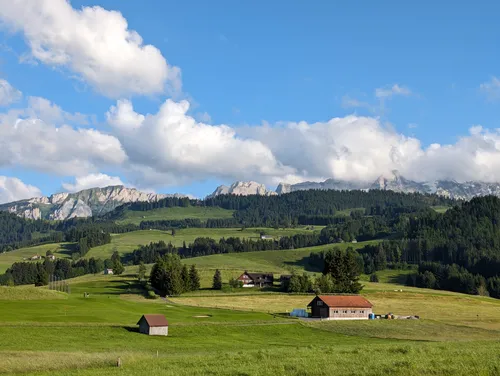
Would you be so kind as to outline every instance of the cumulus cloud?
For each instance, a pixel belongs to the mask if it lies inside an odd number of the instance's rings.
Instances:
[[[17,101],[22,98],[22,93],[11,85],[10,83],[3,79],[0,79],[0,106],[7,106],[12,103]]]
[[[500,79],[496,77],[492,77],[490,81],[481,84],[480,86],[480,90],[487,96],[489,100],[496,100],[500,99]]]
[[[44,98],[40,97],[28,97],[28,107],[25,111],[25,115],[29,117],[38,119],[50,124],[60,124],[66,121],[69,122],[79,124],[89,124],[89,116],[78,112],[73,114],[65,111],[59,106]]]
[[[20,166],[59,175],[73,176],[84,175],[97,170],[103,166],[112,166],[121,165],[127,158],[125,153],[122,149],[119,140],[113,136],[98,131],[94,129],[73,128],[67,125],[57,126],[35,118],[23,118],[23,111],[15,111],[0,115],[0,167],[11,167]]]
[[[400,96],[407,96],[412,94],[411,90],[405,86],[401,86],[397,84],[392,85],[394,86],[377,88],[375,91],[375,96],[380,99],[390,98],[390,97],[399,95]]]
[[[120,140],[132,164],[153,168],[155,174],[166,174],[176,177],[177,181],[186,179],[197,180],[215,176],[231,178],[244,172],[249,176],[269,177],[283,174],[293,171],[278,162],[269,148],[261,141],[239,138],[234,129],[225,125],[210,125],[200,122],[187,115],[189,105],[188,101],[175,102],[169,99],[161,106],[157,114],[142,115],[135,112],[130,101],[121,100],[107,112],[107,119],[114,129],[114,133]]]
[[[29,46],[32,58],[50,66],[67,68],[74,72],[98,91],[107,96],[112,97],[134,94],[151,94],[164,92],[166,86],[175,91],[180,91],[181,87],[180,71],[177,67],[169,65],[158,49],[151,45],[143,44],[142,38],[136,31],[128,29],[127,21],[120,12],[106,10],[98,6],[90,7],[83,7],[79,10],[73,8],[67,0],[40,0],[28,2],[21,0],[0,0],[0,18],[12,31],[23,33]]]
[[[101,188],[109,186],[124,185],[124,184],[120,178],[115,176],[111,176],[101,173],[96,173],[94,174],[88,174],[90,175],[76,177],[74,183],[63,183],[62,186],[66,191],[73,192],[77,192],[86,189],[97,187],[101,187]]]
[[[32,185],[27,184],[23,183],[20,179],[13,177],[0,176],[0,204],[34,197],[38,197],[42,195],[40,189]]]

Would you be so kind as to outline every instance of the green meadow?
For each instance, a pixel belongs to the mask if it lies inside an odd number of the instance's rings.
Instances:
[[[30,286],[0,287],[0,373],[16,375],[76,375],[80,376],[121,375],[281,375],[285,376],[342,374],[349,375],[500,375],[500,300],[441,291],[407,287],[402,284],[411,269],[377,271],[380,283],[371,283],[368,276],[360,276],[364,287],[362,294],[373,303],[375,314],[420,315],[420,320],[308,321],[291,318],[286,313],[295,308],[305,308],[314,294],[283,294],[277,289],[228,289],[228,279],[239,276],[244,270],[282,274],[294,271],[315,276],[318,272],[308,264],[308,254],[336,247],[362,247],[370,242],[355,243],[347,243],[291,250],[220,254],[181,260],[188,265],[196,265],[201,277],[201,290],[176,297],[147,299],[145,290],[136,277],[138,266],[127,267],[124,275],[87,275],[69,280],[70,294]],[[173,237],[171,232],[150,230],[113,235],[111,244],[91,249],[86,257],[108,258],[115,248],[122,254],[132,251],[140,245],[161,240],[177,245],[188,243],[201,235],[217,239],[224,237],[258,238],[262,229],[181,229]],[[4,270],[14,262],[51,250],[59,257],[69,257],[71,244],[47,244],[0,255],[0,267]],[[136,324],[142,314],[163,313],[169,322],[169,336],[151,337],[138,333]],[[224,289],[218,292],[210,289],[215,268],[222,271]],[[264,229],[267,234],[277,237],[311,230],[299,228],[282,230]]]
[[[185,297],[150,300],[143,297],[144,292],[129,267],[125,276],[90,275],[70,280],[71,293],[67,294],[31,287],[7,287],[0,289],[0,373],[22,375],[301,375],[328,375],[340,373],[348,375],[495,375],[499,371],[500,331],[500,302],[492,299],[415,288],[409,289],[393,284],[370,284],[365,296],[372,301],[376,312],[385,312],[390,309],[394,314],[421,313],[421,320],[324,321],[316,322],[287,318],[284,314],[289,307],[304,307],[314,295],[269,294],[256,291],[246,295],[229,293],[204,301],[212,307],[193,306],[195,298],[200,304],[205,297]],[[169,321],[169,337],[150,337],[138,333],[135,324],[143,313],[163,313]],[[89,298],[83,298],[84,291],[91,294]],[[123,366],[116,366],[119,357]]]
[[[187,244],[191,243],[198,237],[210,237],[218,240],[223,237],[234,237],[258,239],[262,230],[267,234],[275,237],[284,236],[289,236],[299,233],[311,233],[312,231],[303,227],[291,229],[247,228],[243,229],[239,228],[216,228],[212,229],[204,228],[189,228],[177,230],[174,237],[170,231],[150,230],[135,231],[122,234],[112,234],[112,243],[93,248],[87,253],[86,258],[94,257],[103,259],[110,258],[115,248],[120,254],[130,253],[141,245],[162,240],[167,243],[171,242],[174,246],[182,246],[183,242]],[[25,261],[24,259],[38,254],[45,255],[48,250],[52,251],[56,257],[63,258],[70,258],[72,243],[52,243],[32,247],[24,248],[0,254],[0,273],[4,272],[15,262]],[[322,226],[315,226],[315,231],[320,231]]]
[[[180,207],[162,208],[145,211],[141,211],[125,210],[123,218],[115,221],[120,224],[127,224],[129,223],[138,225],[143,221],[168,220],[177,220],[189,218],[192,219],[199,219],[204,222],[208,219],[215,219],[232,218],[234,211],[225,209],[218,207],[195,207],[191,206],[189,207]]]

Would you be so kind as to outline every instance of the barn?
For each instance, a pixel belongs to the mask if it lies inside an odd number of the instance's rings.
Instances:
[[[137,324],[139,327],[139,332],[144,334],[151,335],[155,335],[168,336],[168,322],[164,315],[158,314],[144,314],[140,319]]]
[[[368,319],[372,311],[373,306],[368,300],[361,296],[357,295],[318,295],[306,306],[311,308],[311,317],[334,320],[345,320]]]

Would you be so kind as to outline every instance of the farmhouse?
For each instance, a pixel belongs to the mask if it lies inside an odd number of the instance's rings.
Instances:
[[[30,259],[31,260],[40,260],[41,258],[41,256],[37,254],[37,255],[32,256]]]
[[[258,287],[273,286],[274,278],[273,274],[259,273],[249,273],[246,271],[237,279],[243,282],[243,287]]]
[[[139,325],[139,332],[144,334],[151,335],[155,335],[168,336],[168,322],[164,316],[160,314],[144,314],[138,322],[137,325]]]
[[[108,268],[104,270],[104,274],[107,275],[112,275],[113,273],[113,269],[109,268]]]
[[[371,314],[373,305],[363,297],[358,295],[318,295],[306,306],[311,308],[311,317],[335,320],[341,320],[368,319],[370,312]]]

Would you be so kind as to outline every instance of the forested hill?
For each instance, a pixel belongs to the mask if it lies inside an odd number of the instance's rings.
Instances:
[[[407,225],[406,237],[417,241],[416,246],[422,250],[423,261],[438,262],[448,264],[457,264],[486,277],[490,277],[500,273],[500,199],[493,196],[475,198],[440,215],[435,213],[429,212],[410,219]]]
[[[144,211],[161,208],[179,206],[183,207],[192,206],[218,207],[235,211],[234,217],[239,224],[247,226],[288,226],[300,224],[305,225],[324,225],[336,223],[336,219],[342,211],[349,209],[362,209],[365,215],[376,215],[393,216],[399,213],[406,213],[415,212],[433,206],[452,206],[458,202],[439,196],[414,193],[409,194],[378,190],[362,191],[310,190],[308,191],[300,191],[278,196],[250,196],[222,195],[204,200],[190,200],[186,198],[169,198],[153,202],[136,203],[123,205],[104,217],[108,219],[119,219],[123,214],[125,210]]]

